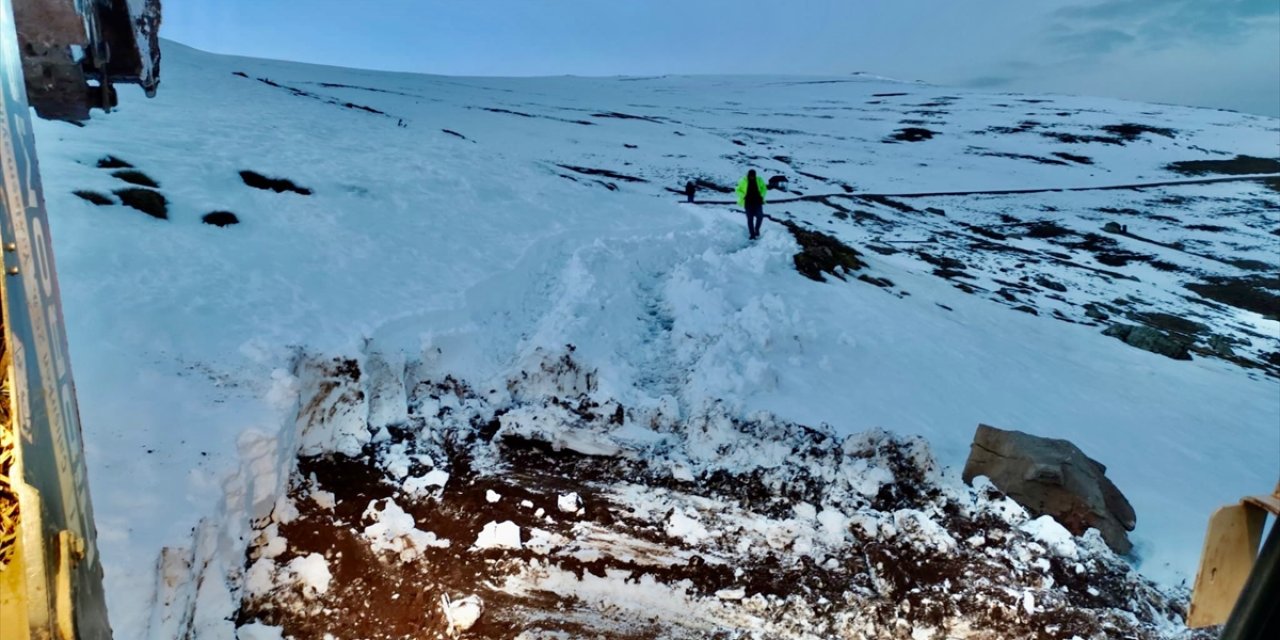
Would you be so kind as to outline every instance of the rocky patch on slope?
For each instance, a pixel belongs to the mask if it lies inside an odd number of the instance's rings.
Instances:
[[[280,633],[295,638],[705,638],[1197,638],[1181,625],[1186,594],[1161,591],[1109,550],[1095,529],[1074,537],[1049,517],[1034,519],[981,477],[970,488],[945,478],[923,441],[878,431],[845,438],[760,413],[744,421],[714,404],[683,415],[671,402],[632,408],[598,396],[594,375],[566,355],[546,358],[500,388],[477,388],[447,375],[428,375],[420,362],[396,370],[375,356],[364,365],[342,360],[305,360],[299,378],[318,382],[302,397],[298,434],[304,450],[288,492],[269,519],[257,523],[240,582],[242,631]]]

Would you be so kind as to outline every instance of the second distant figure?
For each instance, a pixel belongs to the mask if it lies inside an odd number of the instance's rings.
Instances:
[[[767,184],[763,178],[758,177],[756,172],[753,168],[739,183],[736,190],[739,204],[746,211],[749,235],[752,240],[760,237],[760,231],[764,216],[763,210],[768,189]]]

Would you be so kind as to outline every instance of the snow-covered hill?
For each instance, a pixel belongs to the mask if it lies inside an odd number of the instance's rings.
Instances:
[[[191,530],[206,517],[195,559],[216,558],[224,575],[244,567],[244,549],[287,488],[296,446],[359,452],[363,441],[309,443],[294,432],[298,401],[317,392],[297,364],[310,358],[383,356],[482,388],[506,389],[511,377],[572,346],[573,360],[596,376],[592,396],[638,411],[699,415],[713,404],[737,419],[763,413],[846,436],[877,428],[926,438],[953,489],[978,422],[1071,440],[1101,462],[1138,511],[1134,561],[1145,575],[1172,586],[1193,572],[1207,516],[1215,506],[1273,486],[1280,460],[1280,324],[1277,320],[1280,196],[1275,179],[1112,190],[1063,191],[1278,171],[1280,121],[1234,113],[1086,98],[978,93],[864,78],[718,77],[467,79],[358,71],[209,55],[169,43],[161,93],[79,127],[42,121],[37,127],[114,626],[120,638],[138,638],[169,625],[150,609],[161,547],[192,545]],[[831,235],[859,251],[866,267],[847,279],[809,280],[795,271],[796,239],[773,221],[754,244],[731,205],[682,205],[671,190],[700,179],[701,198],[717,200],[750,167],[789,179],[788,193],[772,192],[771,216]],[[117,204],[124,181],[98,162],[110,155],[156,181],[167,203],[166,221]],[[1102,334],[1113,324],[1150,327],[1173,360]],[[200,221],[212,211],[234,212],[240,224],[219,228]],[[922,197],[913,194],[1041,189],[1037,192]],[[267,189],[245,171],[293,182]],[[96,191],[114,204],[96,206],[75,191]],[[204,603],[207,611],[235,610],[231,601]]]

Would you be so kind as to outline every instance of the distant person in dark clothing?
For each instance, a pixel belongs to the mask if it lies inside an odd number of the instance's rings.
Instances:
[[[687,202],[693,203],[696,191],[696,184],[692,181],[688,181],[685,186],[685,193],[687,197]]]
[[[758,177],[756,172],[753,168],[739,183],[736,190],[739,204],[746,212],[750,239],[758,239],[760,235],[760,230],[764,217],[763,209],[768,188],[767,184],[763,178]]]

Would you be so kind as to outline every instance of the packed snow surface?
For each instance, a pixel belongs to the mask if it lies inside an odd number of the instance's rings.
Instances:
[[[924,437],[956,476],[978,422],[1071,440],[1106,467],[1138,512],[1134,561],[1144,574],[1170,585],[1190,578],[1212,509],[1273,486],[1280,463],[1280,385],[1265,364],[1280,347],[1280,324],[1253,301],[1203,299],[1183,286],[1274,275],[1280,240],[1280,196],[1258,181],[1154,189],[942,197],[887,202],[846,198],[770,204],[768,213],[839,238],[863,253],[864,275],[890,283],[805,279],[796,272],[797,241],[773,221],[753,244],[731,205],[682,205],[668,189],[702,179],[700,198],[728,200],[710,189],[731,187],[748,167],[788,177],[791,194],[899,193],[1100,186],[1180,180],[1168,163],[1280,155],[1277,120],[1239,114],[1089,98],[985,94],[869,78],[718,77],[479,79],[368,72],[210,55],[169,43],[162,90],[152,102],[134,99],[83,127],[38,121],[36,130],[77,386],[113,628],[119,638],[141,638],[174,622],[153,608],[161,548],[187,546],[187,560],[162,559],[165,575],[191,561],[245,566],[200,519],[210,518],[247,545],[250,520],[290,515],[279,503],[297,453],[358,452],[380,443],[404,416],[404,388],[358,389],[350,379],[296,376],[299,353],[379,353],[383,369],[402,369],[406,358],[503,394],[506,376],[569,344],[594,379],[557,378],[554,388],[589,387],[626,405],[679,417],[718,402],[731,415],[771,414],[849,435],[878,427]],[[516,414],[498,418],[500,436],[548,440],[556,450],[615,457],[652,433],[571,431]],[[95,207],[73,191],[113,192],[131,186],[95,163],[110,154],[157,181],[167,203],[167,221],[118,205]],[[1104,336],[1098,315],[1195,333],[1192,360],[1174,360]],[[439,493],[451,477],[431,464],[385,448],[411,495]],[[930,544],[967,545],[927,531],[930,522],[906,511],[888,522],[848,524],[928,532]],[[686,541],[705,535],[699,517],[677,510],[665,522]],[[759,464],[787,454],[764,445],[731,453]],[[821,535],[836,538],[841,516],[814,509]],[[715,451],[720,429],[689,434],[696,451]],[[293,182],[291,187],[251,188],[241,171]],[[1053,549],[1070,549],[1047,523],[1029,532]],[[221,228],[200,222],[211,211],[233,211],[241,223]],[[286,570],[319,593],[319,565]],[[671,460],[672,478],[691,478],[700,460]],[[871,494],[893,478],[857,475]],[[279,637],[264,627],[239,631],[241,638]],[[295,403],[325,389],[310,413]],[[1101,231],[1110,220],[1126,225],[1119,235]],[[220,629],[216,616],[194,627]]]

